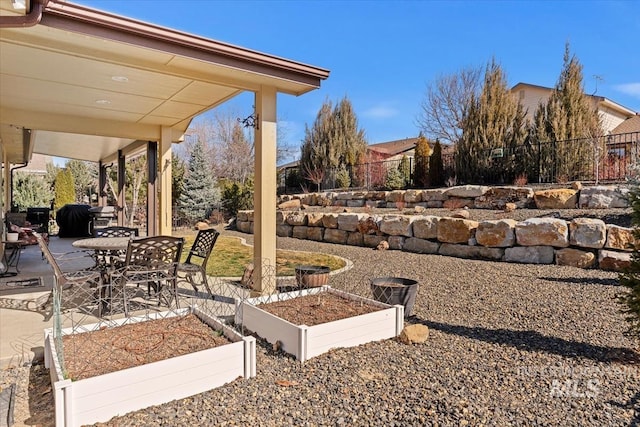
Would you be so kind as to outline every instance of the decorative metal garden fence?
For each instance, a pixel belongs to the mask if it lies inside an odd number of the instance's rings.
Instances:
[[[576,180],[598,183],[621,182],[631,177],[640,164],[640,132],[627,133],[560,141],[537,142],[511,147],[498,147],[483,151],[468,159],[456,162],[456,156],[451,152],[442,155],[444,182],[453,185],[457,183],[476,184],[512,185],[516,183],[561,183]],[[415,170],[415,158],[387,160],[348,166],[344,169],[325,169],[319,187],[321,191],[346,189],[389,190],[390,176],[400,174],[404,182],[403,188],[416,187]],[[305,180],[298,168],[288,168],[280,172],[278,192],[282,194],[298,193],[302,191],[318,191],[318,185]]]

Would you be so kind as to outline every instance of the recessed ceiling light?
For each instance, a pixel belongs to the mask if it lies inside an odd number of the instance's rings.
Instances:
[[[110,78],[114,81],[119,82],[127,82],[130,80],[125,76],[113,76]]]
[[[101,105],[107,105],[111,103],[111,101],[104,99],[98,99],[100,100],[96,100],[95,103]]]

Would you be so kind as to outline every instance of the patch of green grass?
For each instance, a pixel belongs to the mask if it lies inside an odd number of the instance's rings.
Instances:
[[[240,238],[224,236],[220,236],[217,240],[207,266],[207,273],[212,276],[233,277],[242,276],[246,265],[253,262],[253,247],[241,244]],[[290,251],[278,249],[276,253],[276,276],[293,276],[295,272],[295,267],[301,265],[319,265],[328,266],[332,271],[345,267],[345,262],[341,259],[327,254]],[[194,241],[196,235],[186,235],[183,252],[183,262]]]

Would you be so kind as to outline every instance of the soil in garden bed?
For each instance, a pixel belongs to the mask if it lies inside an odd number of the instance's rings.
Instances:
[[[298,297],[283,301],[262,304],[258,305],[259,308],[288,321],[293,324],[311,326],[330,322],[373,312],[381,310],[381,308],[363,302],[351,300],[329,292],[322,292],[315,295],[309,295]]]
[[[204,323],[194,313],[183,316],[141,322],[89,332],[64,336],[63,341],[65,366],[69,379],[79,380],[96,376],[211,348],[230,343],[230,340]]]

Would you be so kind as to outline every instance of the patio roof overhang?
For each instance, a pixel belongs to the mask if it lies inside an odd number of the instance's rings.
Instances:
[[[130,150],[141,145],[138,141],[159,141],[164,128],[171,128],[171,142],[180,142],[193,118],[245,91],[258,92],[264,87],[275,88],[276,92],[299,95],[317,88],[330,72],[320,68],[100,11],[58,0],[27,0],[24,11],[13,9],[11,0],[0,0],[0,141],[8,163],[26,163],[33,152],[55,156],[94,161],[113,161],[119,150]]]

